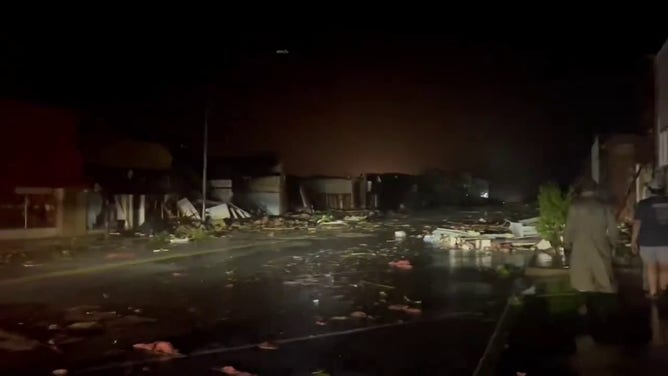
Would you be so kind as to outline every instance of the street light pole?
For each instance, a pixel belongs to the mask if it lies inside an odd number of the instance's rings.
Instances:
[[[203,154],[202,183],[202,203],[201,214],[203,223],[206,219],[206,211],[207,177],[207,171],[208,149],[208,99],[205,104],[205,108],[203,130]]]

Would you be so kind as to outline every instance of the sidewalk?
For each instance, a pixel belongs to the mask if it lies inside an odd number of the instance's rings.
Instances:
[[[625,375],[630,374],[663,375],[668,364],[668,341],[660,342],[655,339],[668,328],[668,320],[660,318],[658,311],[668,311],[666,301],[653,306],[644,296],[639,275],[633,270],[625,270],[618,274],[620,286],[619,295],[598,294],[587,297],[570,290],[566,278],[548,280],[547,290],[544,282],[538,282],[536,296],[526,296],[507,341],[498,372],[503,375],[521,372],[544,375]],[[586,313],[580,309],[586,298],[588,302]]]

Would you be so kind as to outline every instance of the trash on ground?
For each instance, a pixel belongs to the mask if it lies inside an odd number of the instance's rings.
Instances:
[[[136,254],[133,252],[114,252],[112,253],[108,253],[105,257],[105,259],[112,260],[127,260],[136,258]]]
[[[347,222],[356,222],[365,221],[367,218],[367,216],[363,216],[349,215],[350,216],[345,216],[343,220]]]
[[[350,317],[355,318],[361,319],[369,317],[368,316],[365,312],[361,311],[355,311],[350,314]]]
[[[65,312],[64,319],[70,322],[86,322],[107,320],[116,318],[118,315],[116,311],[99,311],[100,307],[96,306],[87,306],[78,306],[70,308]]]
[[[517,222],[511,222],[509,227],[515,237],[520,238],[531,237],[535,237],[539,235],[536,227],[538,223],[538,217],[533,218],[521,220]]]
[[[154,253],[168,252],[170,250],[165,248],[161,248],[159,249],[154,249],[153,252]]]
[[[422,301],[420,300],[412,300],[406,296],[404,296],[403,299],[407,302],[409,303],[418,305],[422,304]]]
[[[552,248],[550,242],[544,239],[542,239],[537,243],[535,244],[535,248],[538,250],[542,251],[547,250]]]
[[[109,326],[122,326],[135,325],[149,323],[153,323],[157,322],[157,319],[153,318],[134,315],[126,315],[110,321],[106,324]]]
[[[172,244],[185,244],[189,242],[191,240],[188,238],[170,238],[169,242]]]
[[[179,212],[182,216],[186,217],[200,221],[201,217],[199,213],[195,208],[193,204],[186,198],[183,198],[176,203]]]
[[[553,256],[543,252],[541,252],[536,255],[536,265],[540,267],[547,267],[551,266],[553,258]]]
[[[266,341],[259,344],[258,343],[258,348],[264,350],[278,350],[279,346],[275,342],[271,341]]]
[[[231,203],[224,203],[210,207],[209,206],[206,210],[209,217],[214,220],[223,219],[228,219],[230,218],[235,219],[252,218],[251,214],[244,210]]]
[[[175,349],[171,343],[166,341],[155,341],[157,342],[145,343],[138,343],[133,345],[133,349],[141,350],[161,355],[180,355],[177,349]]]
[[[395,231],[394,234],[395,239],[400,240],[406,239],[407,235],[405,231]]]
[[[395,304],[388,306],[389,311],[390,310],[397,311],[402,311],[408,308],[409,308],[409,306],[404,304]]]
[[[521,295],[535,295],[536,293],[536,286],[534,285],[526,289],[521,292]]]
[[[74,330],[97,330],[102,329],[102,327],[100,323],[96,321],[85,321],[83,322],[76,322],[71,324],[67,326],[67,329]]]
[[[215,370],[227,375],[234,376],[255,376],[255,374],[253,374],[246,372],[238,370],[235,367],[231,366],[225,366],[223,367]]]
[[[408,260],[400,260],[398,261],[392,261],[388,263],[388,265],[394,268],[401,270],[412,270],[413,267]]]
[[[403,310],[403,312],[409,315],[421,315],[422,311],[422,310],[418,308],[408,307]]]
[[[11,352],[28,351],[33,350],[40,346],[40,342],[23,336],[15,333],[13,333],[0,329],[0,350],[11,351]]]

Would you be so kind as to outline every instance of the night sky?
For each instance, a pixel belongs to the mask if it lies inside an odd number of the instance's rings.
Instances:
[[[253,28],[153,29],[49,30],[19,29],[1,34],[0,95],[78,109],[85,115],[84,127],[165,142],[195,156],[199,153],[205,103],[210,103],[210,154],[233,155],[274,152],[280,156],[289,174],[357,175],[363,172],[394,172],[417,173],[431,168],[470,173],[490,179],[496,192],[532,192],[539,182],[552,179],[568,184],[580,172],[594,133],[640,132],[651,123],[651,60],[648,55],[658,50],[668,34],[658,27],[613,24],[578,29],[561,27],[507,29],[494,25],[485,30],[478,27],[444,30],[434,26],[419,28],[321,26],[280,28],[259,31]],[[277,49],[287,49],[290,54],[276,54]]]

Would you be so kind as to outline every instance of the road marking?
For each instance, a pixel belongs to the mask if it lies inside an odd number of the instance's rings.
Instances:
[[[95,273],[125,267],[184,258],[221,252],[261,246],[268,246],[281,244],[289,242],[281,240],[267,242],[235,245],[198,251],[179,253],[174,253],[167,255],[137,260],[133,260],[117,262],[77,269],[71,269],[44,273],[42,274],[0,280],[0,287],[5,286],[38,281],[54,278],[69,276]]]
[[[496,345],[502,326],[506,320],[507,316],[511,309],[511,299],[508,299],[501,315],[497,322],[495,329],[488,341],[487,345],[482,356],[479,360],[477,365],[473,373],[474,376],[480,375],[482,370],[486,363],[487,359],[493,350]]]
[[[324,338],[341,336],[389,328],[413,325],[417,325],[444,320],[451,319],[473,317],[479,317],[479,314],[474,312],[453,312],[426,319],[413,321],[399,322],[332,332],[281,339],[273,341],[277,344],[281,345],[300,342],[304,342]],[[147,364],[158,362],[163,362],[170,357],[156,357],[147,359],[111,363],[106,365],[89,368],[76,372],[79,374],[88,373]],[[174,358],[180,359],[197,357],[245,350],[256,349],[259,344],[255,343],[231,347],[219,347],[196,351],[186,355],[182,354]]]

